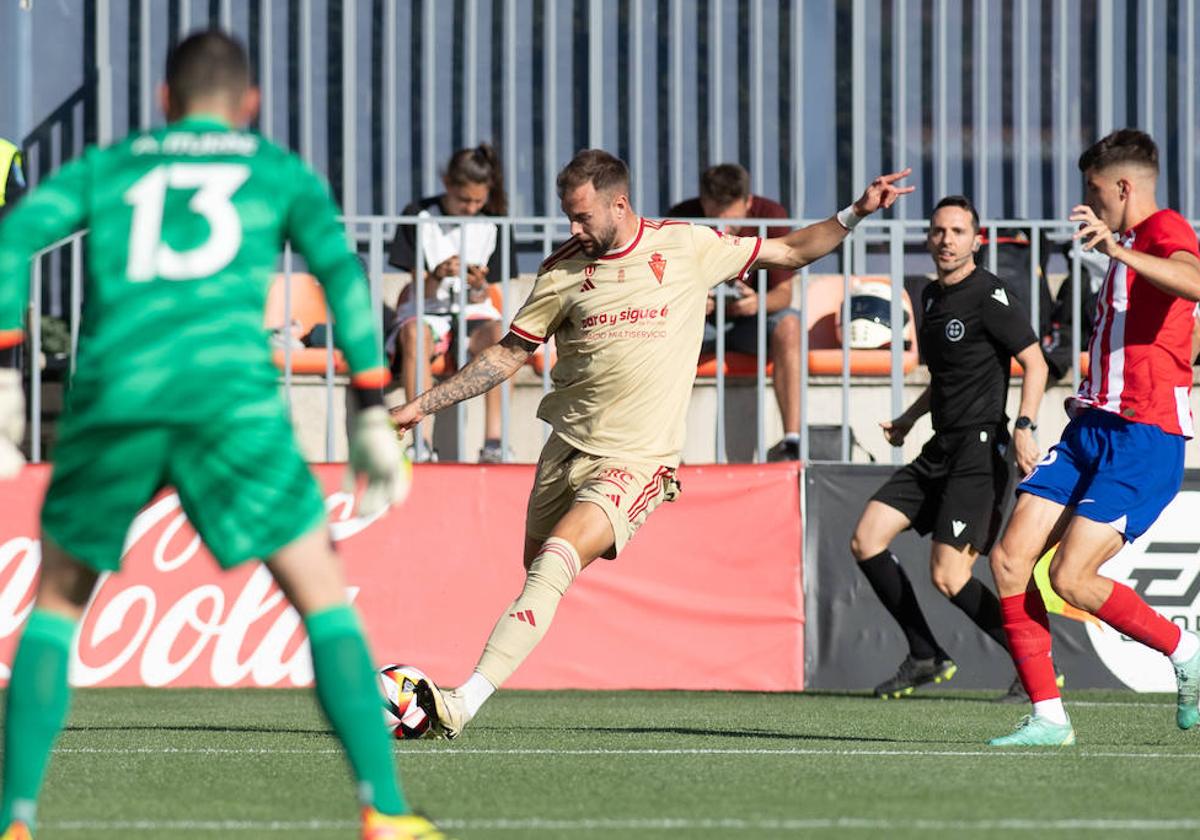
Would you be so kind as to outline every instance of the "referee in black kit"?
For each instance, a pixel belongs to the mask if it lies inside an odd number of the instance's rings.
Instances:
[[[1007,453],[1011,441],[1022,476],[1033,469],[1039,454],[1034,435],[1037,413],[1046,385],[1047,367],[1027,313],[1008,296],[1000,280],[974,263],[980,243],[979,217],[972,203],[963,196],[948,196],[935,205],[926,242],[935,264],[937,279],[923,291],[919,347],[930,372],[930,385],[902,415],[881,425],[889,444],[900,446],[918,418],[931,411],[934,434],[915,461],[898,470],[870,499],[854,531],[850,549],[871,586],[903,631],[910,650],[894,675],[877,686],[874,693],[884,698],[910,694],[918,685],[948,681],[958,668],[932,634],[905,571],[888,547],[893,538],[911,526],[921,535],[932,533],[930,566],[933,585],[1001,647],[1007,647],[997,597],[971,573],[980,552],[987,553],[997,534],[1013,467]],[[1015,355],[1024,372],[1019,413],[1010,439],[1005,411],[1011,360]]]

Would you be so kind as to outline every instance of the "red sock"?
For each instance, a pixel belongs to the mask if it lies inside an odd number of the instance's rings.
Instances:
[[[1133,590],[1115,581],[1110,596],[1096,613],[1097,617],[1118,631],[1166,655],[1170,655],[1178,645],[1182,632],[1180,627],[1162,616],[1146,604]]]
[[[1051,638],[1047,613],[1040,593],[1036,591],[1000,598],[1002,618],[1010,653],[1020,679],[1031,700],[1037,702],[1060,697],[1051,656]]]

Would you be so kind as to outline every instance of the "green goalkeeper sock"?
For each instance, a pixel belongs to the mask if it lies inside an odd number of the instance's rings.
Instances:
[[[0,807],[0,831],[16,818],[32,825],[36,815],[36,802],[43,782],[51,748],[65,722],[69,703],[68,667],[75,622],[61,615],[34,609],[27,623],[14,660],[8,691],[4,735],[3,799]]]
[[[378,679],[369,654],[357,614],[350,605],[339,605],[309,615],[305,621],[311,648],[318,701],[345,749],[359,788],[360,801],[386,814],[405,814],[409,808],[399,785],[392,755],[391,740],[384,725]]]

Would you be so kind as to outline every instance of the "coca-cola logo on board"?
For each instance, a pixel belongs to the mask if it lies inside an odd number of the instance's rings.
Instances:
[[[308,644],[298,614],[287,604],[264,564],[248,563],[222,574],[189,524],[175,493],[160,497],[138,515],[128,532],[120,575],[102,575],[80,625],[71,667],[72,683],[81,687],[105,684],[303,686],[311,684],[313,676]],[[0,543],[0,681],[7,682],[17,637],[33,606],[41,544],[34,536],[19,535]],[[339,491],[326,497],[333,541],[355,536],[375,520],[353,517],[353,496]],[[347,595],[353,600],[358,591],[351,587]]]

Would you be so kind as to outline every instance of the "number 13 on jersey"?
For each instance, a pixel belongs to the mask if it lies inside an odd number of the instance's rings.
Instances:
[[[236,256],[242,241],[242,224],[231,198],[249,176],[249,167],[239,164],[195,163],[173,163],[155,167],[136,181],[124,194],[124,201],[134,208],[130,232],[127,277],[134,281],[148,281],[158,277],[171,280],[189,280],[211,276],[227,266]],[[196,190],[188,205],[189,210],[205,219],[209,226],[209,236],[204,242],[181,253],[162,241],[163,212],[168,189]]]

